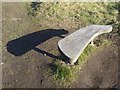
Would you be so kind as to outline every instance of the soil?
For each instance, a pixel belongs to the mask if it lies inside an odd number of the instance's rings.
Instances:
[[[108,46],[110,47],[107,47],[103,50],[95,54],[90,57],[85,65],[78,74],[79,77],[78,78],[76,82],[72,84],[72,86],[70,87],[81,88],[113,88],[118,87],[118,73],[119,75],[118,70],[118,53],[117,49],[119,48],[112,46]]]
[[[42,35],[40,31],[37,29],[41,26],[37,25],[34,25],[26,27],[25,28],[26,25],[23,26],[22,30],[17,30],[16,27],[20,25],[24,22],[29,22],[27,21],[23,21],[27,19],[23,19],[28,16],[24,15],[24,11],[25,12],[22,5],[17,3],[3,3],[3,15],[2,19],[3,27],[2,25],[3,31],[3,37],[2,62],[2,78],[3,88],[52,88],[59,87],[59,85],[57,86],[51,77],[52,77],[49,73],[49,68],[50,70],[49,63],[50,65],[57,56],[58,50],[57,42],[63,37],[61,35],[66,33],[66,31],[64,30],[56,35],[55,36],[53,31],[53,33],[49,35],[49,30],[54,31],[54,30],[49,29],[45,30],[48,32],[42,32]],[[75,82],[71,83],[70,88],[108,88],[114,87],[118,88],[120,86],[118,85],[119,79],[118,75],[119,73],[119,59],[118,54],[119,50],[118,40],[119,42],[119,36],[115,35],[109,38],[113,40],[113,44],[94,54],[90,56],[83,68],[81,69],[77,75],[77,78]],[[14,37],[14,33],[16,35],[22,35],[22,38],[18,38],[14,40],[11,37],[12,34]],[[74,29],[67,29],[70,33],[74,31]],[[44,37],[38,37],[39,33]],[[18,46],[17,50],[14,48]],[[38,33],[33,33],[36,32]]]

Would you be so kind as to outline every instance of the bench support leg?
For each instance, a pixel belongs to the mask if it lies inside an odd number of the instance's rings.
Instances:
[[[95,46],[94,45],[93,39],[90,43],[91,46]]]
[[[74,65],[78,58],[74,59],[70,59],[69,61],[70,65]]]

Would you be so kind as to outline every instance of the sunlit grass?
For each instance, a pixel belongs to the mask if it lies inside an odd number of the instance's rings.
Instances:
[[[60,2],[47,3],[41,2],[43,3],[34,4],[36,5],[35,8],[30,8],[32,7],[34,3],[30,4],[31,5],[27,8],[28,10],[28,12],[32,13],[33,16],[35,13],[36,18],[39,19],[39,20],[41,23],[46,21],[47,20],[51,22],[57,21],[60,22],[67,19],[70,19],[71,21],[76,23],[76,28],[77,28],[92,24],[111,24],[115,27],[119,26],[118,25],[117,22],[118,24],[118,16],[119,10],[118,12],[119,4],[118,2],[95,2],[97,3],[93,2],[89,3],[81,2],[77,3],[79,2],[70,3]],[[117,29],[116,27],[115,29]]]

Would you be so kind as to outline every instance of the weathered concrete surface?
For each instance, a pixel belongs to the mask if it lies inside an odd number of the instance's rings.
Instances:
[[[91,25],[80,29],[76,31],[70,35],[69,35],[63,39],[58,42],[58,45],[61,51],[69,58],[70,58],[70,63],[73,64],[75,63],[80,55],[89,43],[96,37],[101,34],[111,32],[112,30],[112,26],[110,25]]]

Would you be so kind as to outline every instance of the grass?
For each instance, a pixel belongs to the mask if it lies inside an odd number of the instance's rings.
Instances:
[[[54,79],[55,83],[61,85],[59,86],[64,86],[62,85],[67,86],[71,83],[70,82],[75,80],[75,73],[73,68],[65,64],[61,64],[60,62],[62,61],[55,60],[53,64],[53,68],[55,69],[50,69],[49,75],[50,74],[52,74],[52,78]]]
[[[40,22],[43,22],[47,20],[51,22],[52,20],[52,22],[56,21],[59,22],[63,21],[67,19],[69,19],[76,24],[76,28],[77,28],[92,24],[110,24],[114,26],[114,27],[118,26],[118,21],[119,23],[118,16],[119,10],[118,12],[119,7],[119,3],[117,2],[96,2],[98,3],[93,2],[89,3],[81,2],[77,3],[79,2],[70,3],[60,2],[49,3],[44,2],[37,4],[34,9],[32,8],[33,9],[28,9],[30,13],[31,12],[36,14],[36,18],[39,19]],[[38,5],[40,7],[37,7]],[[36,9],[37,8],[37,11]]]
[[[58,65],[55,66],[57,66],[56,69],[55,73],[53,74],[55,74],[55,78],[58,79],[62,80],[63,81],[68,81],[70,79],[72,75],[72,71],[70,70],[71,69],[65,66],[61,66],[59,63]]]

